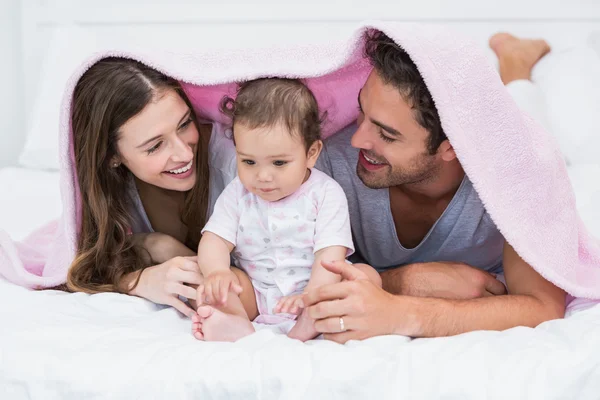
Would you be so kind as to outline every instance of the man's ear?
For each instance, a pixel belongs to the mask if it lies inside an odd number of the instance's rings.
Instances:
[[[442,160],[446,161],[447,162],[455,160],[457,158],[453,147],[450,143],[448,139],[447,139],[442,142],[438,148],[437,153],[441,156]]]
[[[321,140],[317,140],[312,144],[307,153],[308,164],[308,168],[312,168],[314,167],[321,152],[323,147],[323,143]]]

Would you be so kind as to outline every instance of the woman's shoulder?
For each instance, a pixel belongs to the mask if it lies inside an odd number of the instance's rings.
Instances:
[[[208,215],[211,215],[215,202],[227,185],[235,179],[237,175],[236,154],[235,147],[231,138],[232,132],[228,126],[215,122],[212,127],[211,135],[208,148],[209,180],[209,200]]]
[[[235,146],[232,139],[232,131],[230,127],[217,122],[213,122],[212,127],[211,136],[208,148],[209,160],[209,164],[214,167],[219,168],[229,167],[233,163],[235,162]]]
[[[234,143],[232,139],[232,131],[230,127],[219,123],[213,123],[213,127],[208,149],[209,167],[213,173],[219,173],[227,183],[233,179],[237,175],[236,152]]]
[[[137,187],[133,175],[130,175],[126,183],[127,204],[132,226],[130,228],[132,233],[148,233],[155,232],[150,222],[143,204]]]

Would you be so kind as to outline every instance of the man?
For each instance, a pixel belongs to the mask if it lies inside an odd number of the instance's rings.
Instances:
[[[411,58],[391,39],[380,32],[368,33],[365,50],[374,68],[358,96],[360,114],[356,124],[328,140],[318,166],[341,184],[348,198],[355,245],[361,261],[371,265],[381,272],[383,289],[370,281],[360,268],[344,263],[325,265],[333,272],[341,274],[346,281],[309,292],[304,299],[310,315],[316,319],[316,328],[328,338],[340,342],[385,334],[397,334],[415,337],[428,337],[452,335],[475,330],[501,330],[521,325],[534,327],[544,321],[564,317],[566,293],[547,281],[517,255],[495,226],[470,182],[442,128],[439,115],[431,95]],[[494,37],[490,44],[498,55],[505,84],[517,79],[528,79],[533,65],[550,49],[543,41],[522,41],[505,34]],[[495,275],[504,273],[506,287]]]

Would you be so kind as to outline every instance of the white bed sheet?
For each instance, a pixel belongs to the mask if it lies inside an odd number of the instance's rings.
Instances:
[[[197,342],[189,333],[190,323],[172,309],[160,307],[138,298],[115,294],[86,295],[47,291],[30,291],[0,280],[0,399],[162,398],[192,398],[213,399],[236,398],[314,398],[343,399],[364,398],[551,399],[598,399],[600,391],[600,305],[585,305],[566,319],[547,322],[535,329],[517,328],[502,332],[475,332],[450,338],[411,340],[407,338],[389,336],[341,345],[320,340],[303,344],[269,330],[263,330],[234,344]],[[0,226],[16,238],[22,238],[34,228],[58,216],[60,208],[57,173],[14,168],[0,169]],[[600,173],[600,166],[575,164],[570,170],[581,213],[593,232],[599,234],[600,220],[596,205],[600,199],[600,189],[589,181]]]
[[[502,332],[475,332],[449,338],[410,340],[403,337],[387,336],[341,345],[325,341],[313,341],[306,344],[264,330],[232,344],[198,342],[189,333],[189,323],[171,309],[160,309],[141,299],[113,294],[89,295],[52,292],[33,292],[0,282],[3,304],[0,309],[3,327],[0,333],[0,386],[3,399],[81,399],[96,398],[129,399],[133,398],[262,399],[276,398],[291,399],[427,398],[488,399],[597,399],[600,392],[600,306],[579,312],[568,319],[548,322],[535,329],[517,328]]]

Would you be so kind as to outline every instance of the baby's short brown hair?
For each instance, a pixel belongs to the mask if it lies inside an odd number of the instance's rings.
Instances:
[[[232,125],[241,124],[250,129],[274,126],[280,124],[294,134],[298,134],[302,137],[306,150],[310,149],[313,143],[321,138],[321,124],[322,120],[320,116],[317,102],[312,92],[304,83],[297,79],[277,78],[263,78],[241,83],[236,99],[226,96],[221,103],[221,111],[231,119]]]

